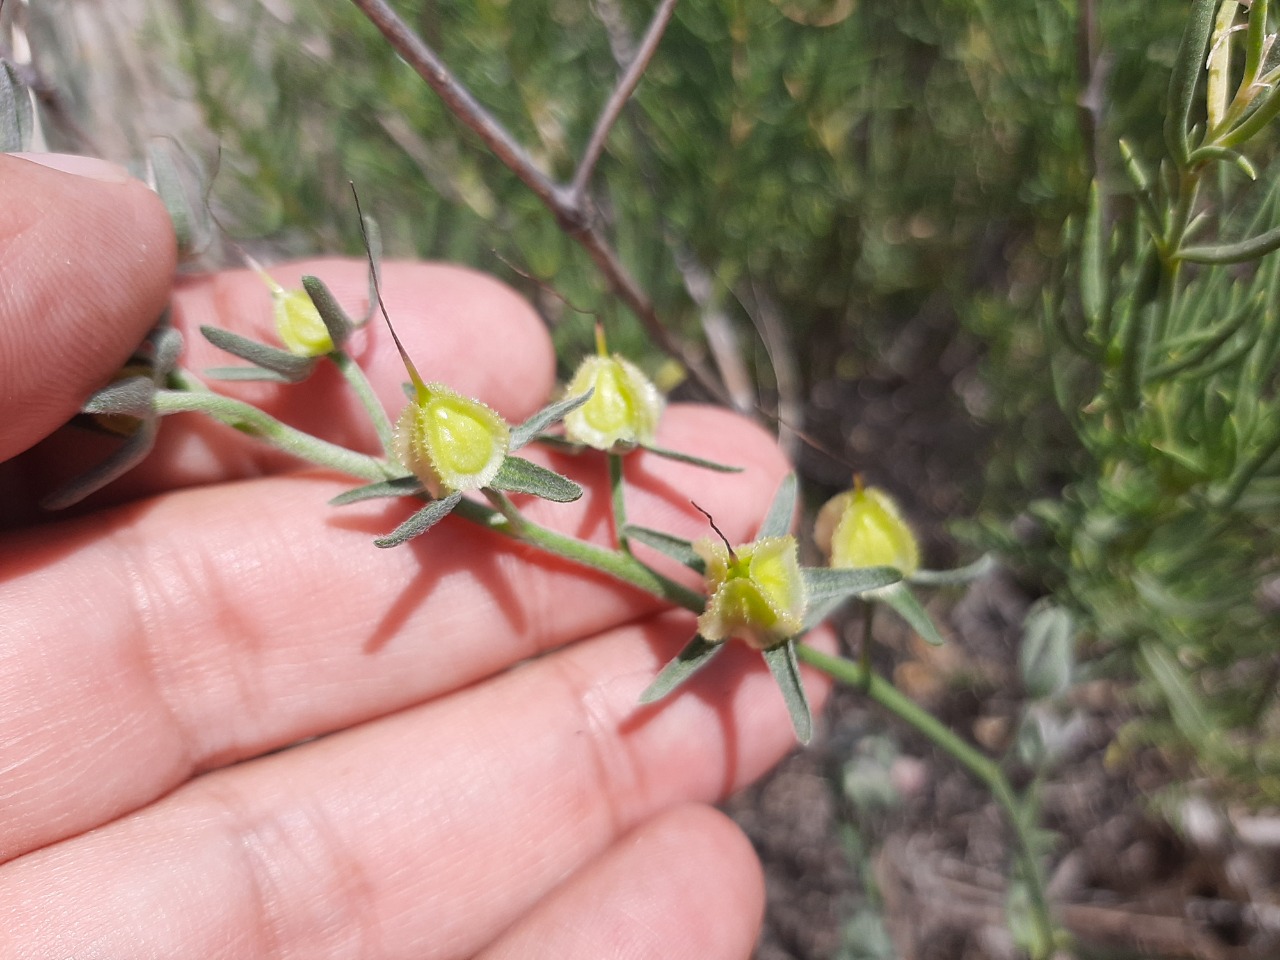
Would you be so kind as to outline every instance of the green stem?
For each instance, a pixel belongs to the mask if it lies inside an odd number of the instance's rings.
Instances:
[[[502,492],[485,490],[498,510],[464,498],[453,512],[494,532],[528,543],[554,555],[601,572],[692,612],[701,613],[705,605],[705,596],[659,574],[627,552],[603,548],[541,526],[523,516]],[[155,396],[154,405],[159,416],[183,412],[199,412],[309,462],[373,482],[393,478],[399,471],[388,462],[335,445],[286,425],[252,405],[208,391],[194,378],[182,379],[189,390],[161,390]]]
[[[377,397],[369,381],[360,366],[343,350],[337,350],[329,355],[355,393],[362,406],[367,413],[374,427],[385,457],[395,459],[393,427],[383,406]]]
[[[1025,809],[998,765],[958,736],[933,716],[889,683],[860,664],[822,653],[804,644],[796,644],[798,658],[822,671],[838,681],[865,692],[870,699],[926,737],[932,744],[949,755],[986,788],[1001,808],[1012,830],[1016,857],[1027,886],[1038,949],[1033,955],[1034,960],[1042,960],[1051,954],[1055,940],[1055,928],[1049,909],[1042,870],[1033,852],[1030,828]]]
[[[396,471],[384,461],[323,440],[286,425],[250,404],[207,391],[161,390],[154,397],[154,408],[160,416],[184,412],[199,412],[249,435],[266,441],[285,452],[314,464],[370,481],[384,480],[393,477]]]
[[[538,525],[518,512],[509,515],[464,498],[454,510],[454,514],[500,534],[535,546],[558,557],[602,572],[662,599],[696,613],[701,613],[705,605],[705,596],[659,574],[629,554],[597,546]]]
[[[863,599],[860,604],[863,608],[863,631],[862,640],[859,652],[859,666],[867,677],[872,675],[871,659],[872,647],[872,632],[875,604]]]
[[[629,554],[631,551],[625,531],[627,521],[625,501],[623,459],[622,455],[610,452],[607,456],[609,468],[612,510],[615,535],[619,550]]]

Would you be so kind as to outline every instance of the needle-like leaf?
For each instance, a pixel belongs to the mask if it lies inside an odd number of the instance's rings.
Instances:
[[[812,736],[812,720],[811,711],[800,675],[794,640],[789,640],[762,653],[781,691],[788,710],[796,737],[801,744],[808,744]]]
[[[797,492],[797,481],[795,473],[790,473],[784,478],[777,491],[765,519],[760,528],[758,538],[785,536],[790,531],[795,511]]]
[[[649,546],[674,559],[700,574],[705,573],[706,563],[694,550],[690,541],[664,532],[645,527],[629,524],[623,529],[628,539]]]
[[[652,454],[671,460],[696,466],[713,471],[728,473],[737,473],[742,472],[744,468],[736,466],[722,464],[682,452],[649,444],[639,444],[640,448]]]
[[[713,643],[696,634],[676,657],[667,664],[651,684],[640,696],[639,703],[646,704],[653,703],[665,697],[711,661],[724,647],[724,643]]]
[[[546,427],[560,420],[569,413],[585,404],[593,394],[593,389],[582,394],[570,397],[544,407],[518,426],[512,428],[511,435],[510,450],[517,450],[534,440]]]
[[[314,369],[316,361],[313,357],[302,356],[258,342],[221,328],[206,325],[201,327],[201,332],[210,343],[275,375],[290,383],[302,382]],[[250,370],[225,379],[270,379]],[[228,368],[221,368],[218,372],[225,375]]]
[[[415,476],[406,476],[388,480],[380,481],[354,488],[332,498],[329,503],[334,506],[340,506],[371,499],[407,496],[412,496],[423,492],[422,482]]]
[[[414,514],[390,533],[374,541],[375,545],[385,548],[394,547],[422,534],[448,515],[461,500],[462,494],[456,491],[440,499],[432,501]]]

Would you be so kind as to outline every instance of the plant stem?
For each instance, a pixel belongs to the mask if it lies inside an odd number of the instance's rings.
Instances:
[[[648,295],[630,273],[601,231],[600,219],[584,190],[554,183],[508,130],[482,106],[445,64],[438,54],[383,0],[352,0],[409,66],[414,69],[462,123],[471,129],[493,154],[525,184],[556,219],[560,229],[589,255],[615,292],[640,321],[657,345],[686,368],[691,376],[711,397],[726,403],[727,393],[718,378],[667,329]],[[674,0],[665,0],[654,15],[644,43],[656,46],[674,9]],[[641,52],[620,80],[616,89],[633,89],[650,60]],[[596,129],[603,138],[621,107],[616,94],[608,101]],[[577,170],[584,187],[595,161],[589,154]]]
[[[796,644],[796,652],[800,659],[850,687],[864,691],[869,698],[924,736],[935,746],[948,754],[986,788],[1001,808],[1012,830],[1016,857],[1028,890],[1037,943],[1042,949],[1033,954],[1033,960],[1043,960],[1049,956],[1055,942],[1055,928],[1049,908],[1042,870],[1033,852],[1026,810],[997,764],[958,736],[933,716],[892,685],[860,664],[842,658],[830,656],[804,644]]]
[[[199,412],[249,435],[267,441],[285,452],[314,464],[370,481],[378,481],[392,478],[397,472],[385,461],[323,440],[284,424],[252,405],[211,392],[163,390],[157,392],[153,401],[156,412],[161,416],[184,412]]]
[[[454,514],[507,537],[530,544],[561,558],[602,572],[666,601],[700,614],[705,606],[705,596],[659,574],[630,554],[604,548],[540,526],[519,513],[509,515],[464,498],[455,509]]]
[[[363,369],[343,350],[338,350],[329,355],[351,387],[372,422],[385,457],[395,459],[394,447],[393,428],[384,407],[378,399]]]
[[[627,520],[626,515],[623,458],[621,454],[611,453],[607,455],[609,469],[612,512],[615,535],[619,550],[629,554],[631,551],[625,531]]]
[[[639,48],[609,97],[597,121],[574,175],[570,190],[577,202],[583,202],[591,178],[612,128],[645,72],[670,21],[678,0],[662,0],[649,25]]]

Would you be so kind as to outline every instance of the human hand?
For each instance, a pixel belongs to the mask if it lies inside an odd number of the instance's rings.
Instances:
[[[785,706],[757,654],[732,649],[667,703],[641,709],[636,697],[693,632],[692,617],[618,584],[450,518],[408,546],[380,551],[370,542],[412,512],[410,503],[371,502],[333,510],[325,501],[354,482],[308,469],[221,426],[188,414],[167,418],[151,459],[66,520],[41,518],[34,504],[84,453],[85,438],[62,430],[37,445],[128,357],[171,293],[173,239],[158,200],[118,171],[102,182],[0,155],[0,378],[6,405],[0,448],[0,592],[0,956],[22,958],[462,958],[745,958],[751,950],[763,900],[759,866],[741,833],[707,804],[760,774],[794,744]],[[537,316],[504,287],[468,270],[388,263],[383,273],[386,304],[421,373],[483,399],[514,422],[539,408],[553,387],[553,353]],[[694,536],[705,532],[693,495],[732,539],[750,538],[787,466],[763,432],[719,409],[676,406],[667,413],[660,443],[748,468],[731,477],[640,454],[628,461],[629,509],[637,522]],[[255,276],[243,270],[178,283],[172,319],[188,340],[184,365],[196,371],[227,361],[194,331],[207,322],[266,339],[271,328],[269,295]],[[323,367],[302,386],[231,383],[226,389],[287,421],[348,445],[377,445],[333,370]],[[608,543],[609,509],[602,461],[545,456],[587,488],[578,504],[529,503],[528,513],[545,524]],[[384,328],[373,325],[354,342],[358,358],[393,413],[402,403],[403,369]],[[304,272],[317,273],[355,314],[364,305],[364,264],[322,260],[272,271],[288,287]]]

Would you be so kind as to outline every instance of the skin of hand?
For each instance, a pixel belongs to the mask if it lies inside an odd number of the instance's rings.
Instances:
[[[744,835],[710,804],[758,776],[794,746],[786,709],[759,657],[735,648],[667,702],[640,708],[636,697],[693,633],[693,615],[451,517],[407,546],[381,551],[370,542],[412,512],[411,501],[375,501],[334,509],[326,501],[358,482],[309,468],[195,414],[166,418],[154,454],[132,473],[65,515],[42,515],[34,502],[97,451],[86,433],[60,426],[124,362],[171,296],[189,370],[234,362],[199,337],[201,323],[272,341],[270,296],[259,278],[244,270],[174,281],[174,238],[159,200],[116,166],[81,158],[0,156],[0,397],[0,785],[0,957],[86,960],[308,958],[646,958],[715,960],[750,956],[763,905],[759,865]],[[385,303],[422,375],[482,399],[515,423],[541,406],[553,391],[554,353],[538,316],[506,287],[468,269],[390,262],[383,270]],[[636,522],[692,537],[706,532],[694,496],[732,539],[750,539],[787,467],[766,433],[721,409],[674,405],[657,442],[747,468],[729,476],[639,454],[627,459],[628,509]],[[377,442],[335,370],[325,364],[302,386],[227,383],[224,390],[308,431],[373,452]],[[532,501],[525,508],[536,521],[607,544],[611,533],[604,461],[530,452],[585,485],[586,497],[571,506]],[[375,322],[353,340],[353,351],[394,416],[405,374],[385,328]],[[325,259],[271,271],[288,288],[305,272],[320,275],[354,315],[365,309],[365,264]],[[826,685],[806,674],[815,707]]]

